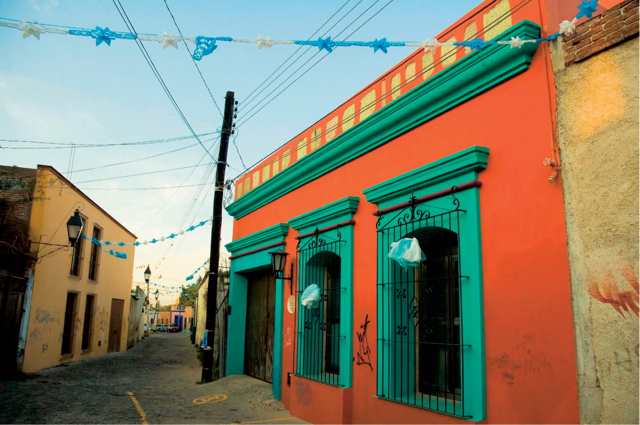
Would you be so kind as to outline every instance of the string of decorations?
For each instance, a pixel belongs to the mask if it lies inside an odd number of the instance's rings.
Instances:
[[[112,242],[108,241],[98,240],[94,238],[90,238],[82,233],[82,238],[89,240],[93,243],[98,246],[108,246],[112,245],[121,246],[135,246],[153,244],[175,238],[183,235],[188,232],[190,232],[209,223],[213,222],[213,216],[207,220],[204,220],[195,225],[193,225],[188,228],[177,233],[172,233],[166,237],[162,237],[158,239],[146,240],[142,242],[137,241],[133,243],[116,242]]]
[[[277,40],[270,37],[244,38],[199,36],[193,37],[180,37],[164,32],[160,35],[154,34],[135,34],[127,32],[112,31],[107,27],[103,28],[98,26],[93,29],[62,26],[47,24],[41,24],[36,21],[19,21],[0,17],[0,26],[15,29],[22,32],[23,40],[32,36],[40,41],[41,34],[53,34],[89,37],[95,40],[96,46],[103,44],[110,46],[113,40],[139,40],[147,42],[156,42],[162,44],[164,50],[168,47],[178,48],[178,43],[182,41],[190,41],[196,45],[192,55],[193,59],[199,61],[205,56],[212,54],[219,46],[216,42],[225,42],[255,44],[260,49],[271,49],[277,45],[296,45],[317,47],[320,51],[325,50],[330,53],[337,47],[359,47],[372,48],[374,53],[381,51],[386,54],[388,49],[392,47],[420,47],[427,51],[435,53],[437,49],[446,46],[461,46],[480,51],[485,47],[497,44],[508,44],[512,47],[521,48],[524,43],[539,43],[555,39],[560,35],[573,33],[577,20],[584,16],[590,19],[596,11],[598,0],[585,0],[578,6],[579,12],[572,21],[563,21],[558,32],[546,38],[526,39],[512,36],[510,40],[490,41],[485,41],[481,38],[459,42],[440,42],[433,38],[420,42],[387,41],[387,37],[370,41],[342,41],[332,40],[331,36],[314,40]]]
[[[104,243],[101,242],[103,241],[99,241],[94,238],[90,238],[84,234],[80,234],[83,239],[89,240],[98,246],[102,248],[103,252],[106,252],[113,256],[117,257],[115,258],[127,259],[127,254],[121,252],[115,251],[112,249],[107,248]]]
[[[210,259],[207,259],[203,264],[202,266],[201,266],[184,280],[188,281],[192,280],[197,273],[209,263]]]

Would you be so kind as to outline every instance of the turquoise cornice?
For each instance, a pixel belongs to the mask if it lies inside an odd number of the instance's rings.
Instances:
[[[228,206],[226,211],[235,218],[239,219],[290,192],[390,141],[408,131],[455,107],[528,69],[538,43],[526,43],[520,48],[512,49],[510,45],[493,45],[471,53],[427,80],[311,154],[307,155]],[[517,36],[530,39],[539,37],[540,27],[531,21],[521,21],[495,39],[506,40]]]
[[[435,184],[472,171],[477,172],[485,169],[488,162],[489,149],[485,147],[474,146],[433,162],[364,190],[365,195],[368,202],[378,204],[388,199],[396,197],[401,194],[406,194]]]
[[[235,255],[243,253],[239,251],[245,251],[258,248],[269,243],[281,242],[288,233],[289,225],[285,223],[281,223],[236,240],[225,245],[226,249],[231,253]]]
[[[359,203],[359,197],[347,197],[334,202],[299,216],[289,220],[289,223],[294,230],[298,230],[301,234],[313,230],[317,227],[322,228],[330,225],[337,224],[343,221],[351,220],[353,215],[356,211]]]

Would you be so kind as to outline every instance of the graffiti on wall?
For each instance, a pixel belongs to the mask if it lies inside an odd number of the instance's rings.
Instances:
[[[528,334],[523,336],[510,353],[504,352],[501,356],[492,358],[488,360],[488,364],[499,371],[502,378],[505,383],[510,386],[514,385],[518,375],[538,375],[551,372],[552,366],[548,360],[544,352],[538,344],[534,335]]]
[[[358,351],[356,354],[356,365],[368,365],[373,372],[373,368],[371,362],[370,355],[371,351],[368,340],[367,333],[367,328],[370,322],[368,319],[368,314],[367,314],[363,325],[360,325],[360,329],[362,329],[362,332],[357,332],[358,343]]]
[[[630,264],[626,262],[621,269],[620,273],[624,279],[629,284],[629,288],[620,291],[612,270],[608,270],[601,281],[597,280],[590,272],[588,276],[589,294],[596,300],[604,304],[609,304],[624,318],[626,313],[632,313],[639,317],[639,293],[640,293],[638,280]]]
[[[311,401],[311,389],[308,383],[298,382],[295,383],[296,387],[296,392],[297,400],[298,404],[302,403],[306,405]]]
[[[285,340],[285,346],[289,346],[292,345],[293,338],[293,334],[291,326],[288,326],[287,329],[284,340]]]

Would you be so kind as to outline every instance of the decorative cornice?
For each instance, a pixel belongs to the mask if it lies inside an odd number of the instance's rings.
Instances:
[[[311,228],[319,227],[322,225],[336,224],[332,221],[338,222],[350,220],[357,209],[359,202],[359,197],[346,197],[339,200],[289,220],[289,223],[294,230],[302,231]]]
[[[381,183],[363,190],[368,202],[378,204],[386,200],[421,189],[466,173],[470,171],[480,171],[486,168],[488,161],[489,149],[485,147],[474,146],[433,162],[421,167]]]
[[[361,123],[342,134],[312,154],[306,156],[228,206],[226,211],[235,218],[239,219],[301,186],[390,141],[408,131],[455,107],[528,69],[538,43],[525,43],[521,48],[513,49],[508,45],[494,45],[472,53],[458,61],[375,113]],[[506,40],[518,36],[522,38],[538,38],[541,29],[537,24],[524,20],[508,29],[496,38]]]
[[[238,251],[260,248],[260,245],[269,242],[278,242],[278,238],[284,240],[284,238],[288,233],[289,229],[289,225],[285,223],[281,223],[236,240],[225,245],[226,249],[231,253],[239,254]]]

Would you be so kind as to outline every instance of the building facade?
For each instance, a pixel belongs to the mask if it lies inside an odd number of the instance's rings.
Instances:
[[[608,418],[637,423],[637,408],[625,407],[620,415],[593,416],[589,409],[612,409],[622,389],[592,390],[598,376],[580,377],[595,350],[599,370],[617,355],[605,343],[604,326],[618,314],[608,292],[584,291],[589,281],[589,257],[608,264],[599,254],[583,257],[580,250],[598,243],[585,220],[591,207],[583,202],[609,190],[621,198],[635,196],[635,204],[598,219],[612,221],[626,238],[609,237],[621,249],[606,248],[607,255],[627,254],[614,276],[627,295],[624,336],[618,355],[629,353],[630,368],[625,371],[630,401],[637,392],[637,315],[637,112],[625,111],[618,119],[635,121],[635,132],[630,128],[618,158],[632,174],[585,189],[583,178],[592,171],[584,161],[593,161],[592,147],[570,131],[591,120],[588,111],[576,111],[574,96],[583,94],[571,87],[588,74],[601,81],[588,62],[560,72],[547,42],[513,46],[497,44],[475,51],[463,46],[445,46],[438,51],[418,50],[284,146],[236,182],[236,199],[226,210],[234,217],[233,242],[225,246],[231,255],[226,374],[246,374],[272,383],[274,395],[296,416],[314,423],[460,423],[485,420],[492,423],[574,423]],[[575,16],[579,1],[544,1],[486,0],[440,34],[438,41],[535,39],[556,33],[561,21]],[[631,44],[629,51],[607,59],[608,63],[626,62],[621,88],[626,102],[637,102],[637,90],[627,79],[635,78]],[[289,254],[284,276],[271,273],[271,253],[280,248]],[[409,265],[396,252],[409,243],[423,253]],[[627,10],[611,0],[596,13],[619,10],[628,20],[636,2]],[[566,182],[561,161],[566,148],[581,160],[569,162]],[[589,310],[591,302],[603,310],[582,318],[575,308]],[[589,143],[607,143],[605,119],[597,140]],[[603,335],[591,338],[595,323]],[[614,386],[619,378],[612,376],[605,381]],[[593,400],[604,403],[604,407],[588,406]]]
[[[624,1],[607,11],[579,25],[575,33],[552,46],[558,99],[558,134],[562,157],[562,169],[575,330],[581,423],[638,423],[638,293],[638,221],[638,154],[639,139],[638,132],[638,74],[638,2]]]
[[[92,242],[92,238],[98,241],[136,242],[135,236],[52,167],[39,165],[36,170],[3,167],[2,177],[7,187],[3,193],[21,191],[28,194],[25,210],[29,212],[26,224],[29,245],[28,256],[32,260],[28,266],[33,275],[32,283],[23,300],[21,317],[19,362],[24,372],[33,372],[43,368],[123,350],[127,347],[128,314],[131,295],[130,288],[134,257],[134,247],[101,245]],[[70,246],[65,224],[77,209],[84,222],[83,236],[74,247]],[[27,178],[20,178],[17,174],[28,174]]]

